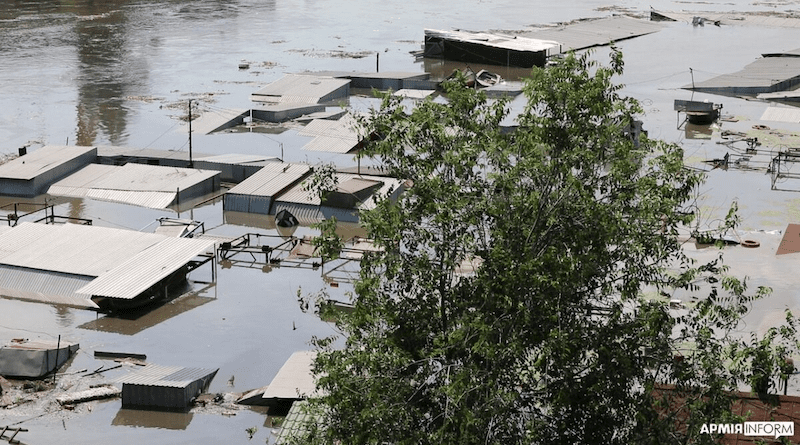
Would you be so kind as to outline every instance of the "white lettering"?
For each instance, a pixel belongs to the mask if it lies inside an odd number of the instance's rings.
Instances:
[[[794,422],[745,422],[744,427],[744,436],[774,436],[776,439],[782,436],[794,436]]]

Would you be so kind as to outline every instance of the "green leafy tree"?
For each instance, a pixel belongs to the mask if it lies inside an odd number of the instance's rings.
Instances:
[[[507,100],[488,101],[484,93],[451,82],[445,85],[447,104],[425,101],[408,114],[397,99],[388,96],[363,124],[365,133],[372,136],[362,154],[376,159],[395,176],[414,183],[396,202],[378,198],[375,208],[361,215],[362,224],[382,250],[363,259],[360,279],[355,285],[355,309],[336,321],[342,336],[313,339],[320,352],[314,366],[322,396],[310,401],[314,421],[295,439],[300,443],[392,444],[604,444],[714,442],[718,437],[698,433],[703,423],[733,421],[731,391],[748,384],[774,390],[773,369],[785,374],[784,359],[796,352],[794,321],[788,313],[786,326],[769,332],[771,337],[744,339],[732,335],[754,299],[769,294],[764,287],[748,293],[746,281],[728,276],[720,258],[708,264],[696,264],[682,252],[677,231],[693,222],[689,208],[702,176],[684,168],[681,148],[641,137],[637,144],[624,130],[642,110],[634,99],[622,97],[613,77],[623,72],[622,54],[613,49],[609,67],[597,64],[587,56],[570,55],[553,67],[534,70],[524,89],[528,102],[513,133],[501,131],[500,124],[509,112]],[[688,288],[700,297],[686,310],[670,310],[665,301],[643,295]],[[462,273],[462,263],[480,264],[474,272]]]

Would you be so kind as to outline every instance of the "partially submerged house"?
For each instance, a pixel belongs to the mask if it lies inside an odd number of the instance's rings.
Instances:
[[[217,191],[220,187],[220,171],[128,163],[122,166],[91,164],[50,186],[47,193],[54,196],[83,197],[99,200],[117,202],[151,208],[168,208]]]
[[[81,146],[45,146],[12,160],[0,166],[0,195],[13,196],[31,197],[44,193],[51,184],[95,161],[97,157],[97,148]]]
[[[71,224],[53,225],[24,222],[0,232],[0,295],[13,298],[92,309],[119,309],[136,306],[164,297],[170,286],[184,281],[187,272],[215,258],[215,240],[176,238],[163,235],[112,228]]]

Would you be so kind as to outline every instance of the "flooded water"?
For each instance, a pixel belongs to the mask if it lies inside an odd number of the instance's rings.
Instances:
[[[729,11],[783,11],[798,7],[795,3],[693,2],[659,0],[645,6],[635,2],[618,2],[615,8],[596,0],[560,3],[513,0],[462,2],[427,2],[412,0],[394,4],[370,1],[296,0],[93,1],[5,0],[0,3],[0,154],[51,144],[110,145],[188,151],[187,127],[183,118],[189,99],[197,99],[200,113],[250,107],[249,94],[288,73],[311,70],[380,71],[450,71],[437,61],[418,61],[408,52],[421,49],[424,29],[521,30],[531,26],[631,11],[646,17],[650,5],[660,10]],[[94,312],[0,299],[0,343],[15,338],[66,338],[80,342],[82,349],[69,366],[68,373],[103,366],[88,351],[101,350],[144,353],[153,364],[221,369],[209,388],[213,392],[243,391],[266,385],[293,351],[307,348],[310,337],[334,334],[333,327],[299,308],[296,291],[310,292],[325,287],[318,270],[218,267],[217,284],[134,319],[105,318]],[[739,121],[723,123],[725,129],[748,132],[767,107],[766,103],[692,93],[679,88],[695,81],[738,70],[764,52],[793,49],[800,40],[800,29],[693,25],[670,22],[658,33],[618,43],[626,59],[625,93],[643,101],[645,127],[650,136],[682,144],[695,165],[726,153],[716,132],[679,130],[672,106],[674,98],[724,102],[724,113],[739,117]],[[49,406],[0,414],[0,425],[17,423],[30,431],[20,436],[25,443],[115,443],[249,443],[245,428],[259,427],[253,441],[274,441],[274,433],[264,412],[244,409],[232,416],[210,413],[159,415],[122,410],[118,401],[96,403],[69,413]],[[766,245],[778,243],[780,234],[769,234],[800,217],[800,193],[770,191],[769,176],[762,171],[711,170],[701,205],[711,221],[723,214],[732,200],[739,200],[745,230]],[[194,134],[193,149],[198,153],[246,153],[279,156],[282,144],[286,160],[354,165],[353,157],[299,150],[309,140],[290,130],[278,134],[252,133]],[[764,247],[756,254],[742,255],[739,271],[753,276],[756,283],[776,286],[776,294],[758,313],[753,325],[762,330],[782,307],[797,308],[800,303],[787,261],[766,268],[761,260],[772,261],[771,253]],[[152,230],[155,218],[177,214],[75,198],[58,206],[58,213],[93,219],[96,225]],[[224,215],[219,200],[178,215],[202,221],[212,234],[235,235],[264,230],[258,220]],[[349,101],[354,108],[368,108],[375,100],[357,96]],[[206,266],[191,274],[194,280],[209,280],[210,269]],[[347,286],[326,289],[336,298],[346,300]],[[109,380],[130,370],[124,367],[103,375]],[[797,125],[774,124],[787,132],[800,131]],[[251,65],[247,70],[237,68],[243,59]],[[598,49],[595,55],[602,60],[608,50]],[[311,234],[303,227],[295,235]]]

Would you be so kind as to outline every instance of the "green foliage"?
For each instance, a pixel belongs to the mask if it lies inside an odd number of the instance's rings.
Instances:
[[[599,66],[586,56],[570,55],[553,67],[534,70],[524,89],[528,103],[513,134],[502,133],[499,125],[509,112],[507,100],[488,101],[484,94],[454,82],[445,85],[448,104],[425,101],[407,115],[398,99],[388,96],[363,124],[365,134],[373,135],[363,154],[378,159],[393,176],[414,181],[396,203],[383,198],[361,218],[369,236],[384,250],[363,260],[354,309],[336,322],[345,339],[343,348],[334,337],[313,339],[320,353],[314,364],[323,396],[311,401],[309,408],[321,422],[310,426],[302,443],[397,444],[552,444],[711,443],[717,438],[698,434],[703,423],[733,420],[730,391],[745,383],[767,391],[775,388],[774,372],[786,373],[785,360],[797,350],[793,317],[787,315],[787,326],[745,340],[733,335],[753,301],[769,293],[764,287],[749,294],[746,281],[727,276],[721,258],[700,266],[684,255],[677,238],[678,228],[692,223],[692,213],[685,211],[703,177],[683,167],[681,148],[642,137],[637,146],[623,131],[642,110],[634,99],[621,97],[612,77],[622,74],[622,56],[614,49],[610,66]],[[689,311],[671,312],[661,303],[639,298],[645,289],[681,289],[706,294]],[[473,275],[456,274],[460,262],[476,258],[483,262]]]

